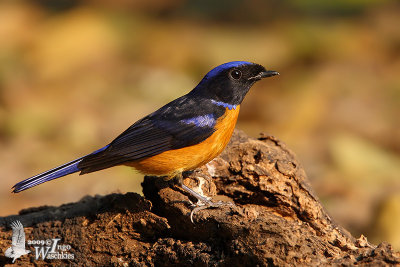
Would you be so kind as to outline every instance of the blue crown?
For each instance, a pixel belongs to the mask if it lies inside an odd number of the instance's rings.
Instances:
[[[250,62],[244,61],[231,61],[233,62],[228,62],[218,66],[213,69],[206,74],[205,79],[208,79],[215,76],[219,73],[224,70],[229,69],[233,67],[238,67],[244,65],[251,65],[255,64]]]

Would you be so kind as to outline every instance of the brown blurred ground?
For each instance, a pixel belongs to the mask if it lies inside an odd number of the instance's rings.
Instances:
[[[290,1],[230,1],[221,6],[201,1],[172,1],[167,4],[123,1],[116,3],[61,1],[56,5],[49,1],[39,1],[34,5],[27,1],[1,1],[0,9],[0,216],[12,214],[23,208],[45,204],[54,205],[77,200],[87,194],[103,194],[114,192],[141,191],[141,176],[128,168],[121,167],[83,176],[73,175],[16,195],[10,194],[10,187],[18,181],[97,149],[110,141],[137,119],[193,88],[206,72],[216,65],[233,60],[253,61],[280,72],[281,76],[263,81],[254,86],[242,106],[238,127],[254,137],[261,131],[280,137],[295,151],[304,165],[316,192],[334,219],[357,236],[362,233],[372,238],[375,243],[385,240],[400,248],[400,78],[400,30],[399,5],[393,1],[340,1],[326,6],[316,1],[297,3]]]

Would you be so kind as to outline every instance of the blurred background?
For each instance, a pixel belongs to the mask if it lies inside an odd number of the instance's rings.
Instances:
[[[100,148],[141,117],[192,89],[210,69],[224,62],[235,60],[253,61],[280,72],[280,76],[268,79],[254,86],[243,103],[237,127],[256,138],[262,131],[285,141],[302,162],[317,194],[332,217],[356,236],[364,233],[374,244],[386,240],[400,250],[400,8],[399,1],[380,0],[296,1],[229,0],[161,1],[88,1],[68,0],[12,1],[2,0],[0,7],[0,216],[15,214],[21,209],[41,205],[57,205],[78,200],[86,195],[133,191],[141,193],[142,176],[126,167],[118,167],[84,176],[72,175],[15,195],[10,193],[10,187],[19,181]]]

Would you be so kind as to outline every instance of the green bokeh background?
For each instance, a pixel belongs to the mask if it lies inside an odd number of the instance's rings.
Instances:
[[[363,234],[376,243],[387,240],[400,250],[400,6],[398,1],[361,0],[353,1],[260,1],[176,1],[2,1],[0,7],[0,216],[16,214],[20,209],[40,205],[55,205],[78,200],[87,194],[105,194],[113,192],[141,191],[141,176],[125,166],[83,176],[72,175],[15,195],[10,193],[11,186],[21,180],[102,147],[134,122],[157,108],[192,89],[207,71],[219,64],[233,60],[253,61],[280,72],[281,76],[264,80],[253,87],[243,103],[237,127],[256,137],[261,131],[276,136],[292,148],[304,166],[316,192],[332,217],[356,236]]]

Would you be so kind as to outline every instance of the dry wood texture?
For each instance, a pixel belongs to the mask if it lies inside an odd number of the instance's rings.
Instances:
[[[271,136],[262,136],[258,139],[251,139],[241,132],[236,131],[229,145],[222,155],[189,175],[185,182],[193,188],[201,189],[205,194],[236,205],[198,211],[194,216],[195,224],[191,223],[189,215],[191,210],[188,197],[178,188],[163,180],[155,177],[145,177],[143,184],[144,197],[134,193],[87,197],[78,202],[55,207],[40,207],[21,211],[19,215],[0,218],[0,249],[4,252],[11,244],[11,230],[8,223],[18,218],[25,227],[27,241],[60,237],[62,243],[71,245],[71,252],[75,256],[73,260],[34,260],[33,252],[18,259],[15,264],[25,266],[29,264],[37,266],[67,264],[86,266],[106,265],[117,266],[270,266],[304,265],[321,266],[331,265],[350,266],[355,264],[370,266],[400,264],[400,254],[392,250],[389,244],[383,243],[377,246],[368,243],[365,237],[354,238],[346,230],[335,224],[323,208],[308,184],[305,173],[295,156],[282,142]],[[0,265],[9,264],[11,260],[1,255]]]

